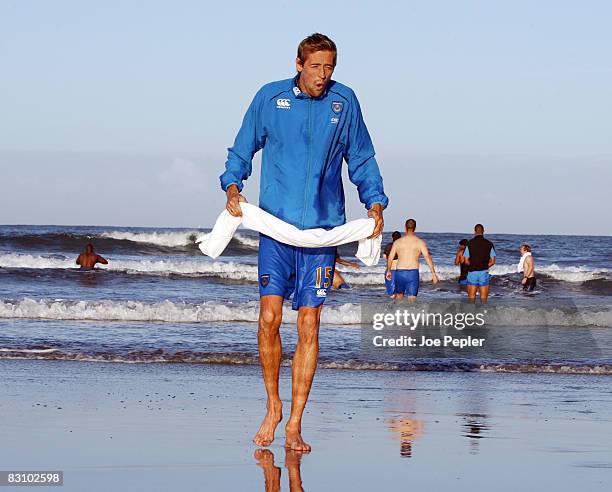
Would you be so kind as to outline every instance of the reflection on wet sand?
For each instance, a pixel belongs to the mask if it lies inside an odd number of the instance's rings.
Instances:
[[[262,468],[264,475],[264,490],[267,492],[276,492],[281,490],[281,468],[275,465],[275,455],[270,449],[257,449],[254,454],[258,466]],[[299,492],[303,491],[300,467],[301,463],[301,458],[304,453],[299,451],[285,449],[285,467],[287,468],[289,477],[289,490],[292,492]]]
[[[480,440],[488,436],[491,426],[488,409],[488,402],[489,396],[485,387],[470,379],[467,384],[463,387],[462,400],[459,411],[455,415],[461,418],[461,435],[469,440],[469,453],[476,456],[480,451]]]
[[[424,422],[410,418],[401,418],[397,419],[390,419],[387,423],[390,430],[399,435],[400,439],[400,456],[403,458],[408,458],[412,457],[412,447],[414,440],[422,436],[424,427]]]
[[[386,405],[386,413],[390,414],[390,418],[386,419],[386,425],[400,440],[400,457],[405,458],[413,457],[415,441],[423,436],[426,422],[440,422],[431,415],[437,411],[431,408],[423,409],[418,397],[418,393],[408,380],[401,391],[393,394]],[[479,383],[468,380],[461,390],[458,408],[451,414],[461,419],[452,419],[461,426],[459,431],[462,438],[467,438],[469,443],[469,454],[476,454],[480,453],[480,440],[490,435],[492,425],[487,406],[487,392]]]
[[[463,429],[463,436],[470,439],[470,454],[477,454],[479,451],[479,440],[486,436],[484,434],[491,428],[486,422],[488,416],[485,414],[471,413],[456,414],[463,418],[462,431]]]

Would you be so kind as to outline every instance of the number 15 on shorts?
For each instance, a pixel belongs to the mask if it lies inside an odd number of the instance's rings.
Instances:
[[[324,267],[318,267],[316,270],[316,283],[315,288],[319,289],[322,288],[327,289],[331,285],[333,266],[326,266]]]

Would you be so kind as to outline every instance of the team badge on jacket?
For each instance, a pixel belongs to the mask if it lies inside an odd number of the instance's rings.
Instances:
[[[343,103],[341,102],[334,101],[331,106],[334,113],[339,114],[343,109]]]
[[[268,285],[270,280],[270,276],[269,274],[265,274],[260,276],[260,282],[262,286],[263,287],[269,286]]]

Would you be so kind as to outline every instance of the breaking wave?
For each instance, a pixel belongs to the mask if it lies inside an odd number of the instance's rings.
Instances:
[[[225,303],[210,301],[198,304],[166,300],[159,302],[96,300],[53,300],[25,298],[20,300],[0,300],[0,318],[52,319],[67,320],[123,321],[183,323],[216,322],[258,322],[259,304],[257,300],[243,303]],[[573,305],[563,306],[546,306],[530,307],[490,304],[485,318],[487,326],[504,326],[517,327],[526,326],[589,327],[612,327],[612,307],[608,305],[579,308]],[[361,321],[361,304],[347,303],[338,305],[328,305],[322,312],[322,323],[332,325],[359,325]],[[285,304],[283,312],[283,322],[297,323],[297,313]]]
[[[492,362],[485,363],[475,362],[455,362],[425,361],[414,363],[377,362],[351,359],[345,360],[335,360],[322,357],[319,363],[319,368],[341,370],[398,371],[452,372],[545,373],[593,375],[612,375],[612,364],[606,363],[532,362],[514,363]],[[259,359],[257,355],[246,353],[203,352],[187,350],[172,352],[163,349],[130,351],[126,353],[100,352],[68,352],[57,348],[49,347],[47,348],[0,348],[0,359],[58,360],[67,361],[121,363],[174,363],[240,365],[259,365]],[[285,356],[282,361],[282,366],[291,366],[291,356]]]
[[[76,254],[81,251],[87,243],[92,242],[98,251],[104,254],[162,254],[183,253],[200,254],[197,244],[200,238],[208,233],[197,230],[175,231],[129,231],[114,230],[98,233],[49,232],[38,234],[0,234],[0,245],[18,251],[72,251]],[[258,238],[239,232],[234,236],[225,253],[229,255],[250,255],[258,249]]]
[[[136,274],[160,275],[213,276],[225,279],[241,280],[249,282],[257,282],[257,268],[254,264],[232,261],[212,261],[204,256],[196,257],[169,257],[165,259],[117,259],[109,258],[109,265],[100,265],[99,270],[118,271]],[[39,269],[76,269],[74,258],[59,254],[43,255],[36,255],[16,253],[0,253],[0,267],[8,268]],[[560,267],[554,264],[538,267],[537,274],[542,277],[570,283],[591,283],[603,280],[604,288],[612,277],[612,269],[595,269],[584,266],[574,266]],[[338,267],[349,284],[368,286],[380,286],[384,283],[383,279],[385,267],[381,265],[373,267],[363,267],[357,270],[344,267]],[[454,281],[457,277],[457,267],[439,264],[436,269],[441,280]],[[517,273],[514,265],[496,265],[491,271],[493,280]],[[249,237],[240,238],[242,248],[256,248],[257,240]],[[422,281],[431,281],[431,274],[426,266],[421,265],[420,273]]]
[[[202,233],[198,231],[176,232],[139,232],[117,231],[103,232],[100,237],[105,238],[151,244],[171,248],[191,245],[195,245],[196,238]]]
[[[257,322],[259,314],[259,302],[255,301],[238,304],[225,304],[209,301],[198,305],[167,300],[155,303],[132,301],[38,300],[26,298],[21,300],[0,300],[0,318],[54,319],[65,320],[126,321],[142,321],[180,323],[219,322]],[[358,304],[346,304],[338,306],[329,306],[324,310],[321,318],[323,323],[335,325],[351,325],[360,323],[360,309]],[[283,313],[283,322],[297,323],[297,313],[285,305]]]
[[[175,258],[160,260],[149,259],[137,260],[115,260],[109,257],[109,265],[99,265],[97,269],[108,271],[118,271],[135,274],[161,275],[161,276],[174,274],[190,276],[215,276],[221,278],[257,282],[257,266],[230,261],[226,262],[208,260],[204,258],[192,259],[181,259]],[[0,267],[9,268],[50,269],[68,269],[79,270],[73,258],[69,258],[63,255],[35,255],[8,253],[1,253],[0,258]]]

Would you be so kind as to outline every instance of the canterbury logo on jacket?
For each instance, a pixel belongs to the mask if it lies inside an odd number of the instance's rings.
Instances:
[[[247,111],[233,146],[229,149],[226,170],[220,177],[222,190],[226,190],[229,185],[236,184],[241,191],[243,182],[252,173],[252,158],[257,151],[263,149],[259,204],[262,209],[301,229],[321,227],[331,228],[346,223],[342,175],[342,161],[346,159],[350,181],[357,186],[360,201],[369,209],[375,202],[387,207],[388,199],[384,193],[382,178],[374,156],[375,152],[356,97],[351,89],[335,81],[330,81],[324,94],[314,99],[299,90],[296,78],[268,83],[258,91]]]

